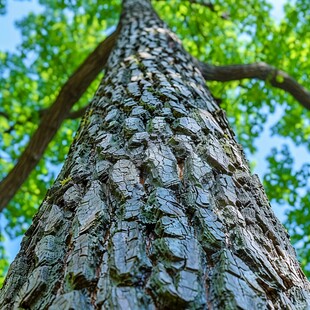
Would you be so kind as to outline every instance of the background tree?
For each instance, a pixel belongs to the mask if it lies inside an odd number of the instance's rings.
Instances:
[[[40,15],[31,14],[20,23],[24,40],[17,54],[1,53],[2,87],[0,118],[3,131],[1,142],[1,172],[3,178],[14,165],[46,110],[56,98],[62,86],[81,61],[94,47],[108,31],[112,32],[118,19],[120,6],[118,2],[91,4],[78,0],[76,4],[53,1],[41,1],[47,11]],[[266,2],[259,1],[232,3],[226,1],[191,3],[190,7],[187,1],[175,1],[168,4],[164,2],[155,2],[156,8],[183,40],[186,48],[201,61],[206,61],[210,64],[231,64],[264,61],[278,68],[282,68],[302,84],[307,87],[306,74],[310,69],[305,55],[309,45],[307,12],[309,8],[307,1],[297,1],[295,5],[286,5],[286,18],[277,26],[268,15],[270,7]],[[281,85],[286,77],[279,73],[272,81],[270,74],[259,75],[265,82],[249,79],[226,84],[215,82],[210,85],[213,94],[220,99],[238,135],[238,139],[251,152],[255,152],[255,138],[259,135],[271,112],[275,112],[275,106],[280,105],[284,111],[273,129],[274,134],[286,136],[308,148],[309,126],[309,113],[303,106],[307,106],[307,101],[299,100],[270,86],[276,82]],[[270,174],[266,176],[266,190],[271,193],[270,197],[280,202],[288,202],[295,207],[287,218],[295,241],[303,240],[302,254],[304,266],[308,252],[308,213],[309,195],[306,188],[309,169],[305,164],[298,172],[293,170],[291,155],[286,147],[282,151],[274,150],[269,158]],[[6,229],[11,236],[21,234],[27,226],[53,175],[52,165],[58,166],[67,152],[77,125],[76,121],[69,119],[59,131],[46,152],[45,161],[41,161],[24,186],[4,211],[4,215],[10,222]],[[93,85],[76,104],[72,102],[74,111],[78,111],[88,103],[94,91]],[[67,89],[67,93],[80,87],[75,84]],[[62,38],[61,45],[59,41],[60,33]]]

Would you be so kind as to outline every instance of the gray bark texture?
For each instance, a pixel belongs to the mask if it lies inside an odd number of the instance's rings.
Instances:
[[[258,177],[252,176],[240,146],[235,140],[224,113],[213,100],[199,71],[176,37],[158,17],[147,0],[125,0],[118,40],[108,62],[106,73],[82,122],[63,168],[53,187],[49,191],[22,242],[21,250],[12,264],[0,295],[0,309],[184,309],[306,309],[310,308],[309,283],[301,271],[287,233],[273,213]]]

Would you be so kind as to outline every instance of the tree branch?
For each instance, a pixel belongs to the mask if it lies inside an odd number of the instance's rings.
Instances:
[[[2,116],[7,119],[9,119],[9,115],[7,113],[3,112],[0,111],[0,116]]]
[[[214,5],[210,1],[192,0],[186,0],[193,4],[196,4],[209,8],[211,12],[218,14],[219,14],[218,10],[215,9]],[[221,15],[217,15],[222,19],[227,20],[229,19],[229,14],[227,13],[223,13]]]
[[[76,111],[72,111],[67,115],[66,119],[76,119],[82,117],[85,113],[88,107],[88,103],[87,105],[83,107]],[[49,108],[45,109],[43,109],[39,111],[39,115],[41,119],[45,114],[49,113]]]
[[[118,29],[96,47],[96,48],[86,59],[73,74],[64,85],[54,103],[43,116],[39,125],[26,148],[20,157],[16,165],[0,183],[0,211],[4,209],[9,202],[14,196],[41,158],[48,145],[64,120],[69,117],[71,108],[80,98],[91,83],[103,69],[114,45],[118,34]]]
[[[229,14],[224,12],[220,16],[218,10],[215,9],[214,5],[210,1],[194,0],[183,0],[186,2],[190,2],[188,3],[200,5],[207,8],[212,12],[217,14],[221,19],[228,20],[229,18]],[[152,1],[158,2],[162,1],[162,2],[167,0],[154,0]]]
[[[259,79],[264,81],[268,81],[273,86],[281,89],[289,93],[307,109],[310,110],[310,92],[302,86],[294,79],[285,72],[274,67],[266,63],[262,62],[250,64],[242,65],[237,65],[217,66],[205,63],[198,61],[198,66],[203,75],[206,80],[217,81],[223,82],[228,81],[239,80],[249,78]]]

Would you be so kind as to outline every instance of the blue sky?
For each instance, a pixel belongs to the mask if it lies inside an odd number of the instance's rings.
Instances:
[[[21,35],[14,25],[15,21],[20,19],[31,11],[37,13],[41,11],[38,1],[22,1],[8,0],[7,14],[3,16],[0,16],[0,50],[13,52],[16,46],[21,40]],[[290,145],[290,148],[295,158],[307,158],[309,155],[305,149],[301,147],[297,148],[291,143],[283,138],[270,137],[268,128],[276,122],[281,116],[281,111],[277,111],[271,118],[263,133],[257,142],[257,146],[260,151],[252,157],[247,159],[254,160],[257,164],[254,172],[258,174],[261,179],[267,168],[266,157],[269,153],[271,148],[273,147],[282,145],[284,142]],[[7,240],[5,244],[6,248],[11,260],[12,260],[18,251],[21,238],[18,238],[13,241]],[[273,17],[279,20],[283,17],[283,6],[284,0],[273,0],[272,3],[274,7],[271,13]],[[273,209],[280,220],[284,221],[285,217],[284,212],[285,210],[279,206],[273,205]],[[0,217],[0,221],[2,221],[1,226],[6,225],[3,222],[3,217]],[[297,163],[297,167],[301,165],[300,159]]]

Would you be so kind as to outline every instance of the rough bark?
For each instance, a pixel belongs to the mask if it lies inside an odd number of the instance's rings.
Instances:
[[[0,308],[6,310],[20,307],[28,309],[264,309],[306,309],[309,305],[309,285],[300,268],[286,231],[273,214],[261,184],[256,176],[252,176],[241,148],[235,140],[224,113],[213,100],[199,71],[176,37],[154,13],[149,2],[145,0],[125,0],[120,33],[116,46],[109,59],[106,74],[84,118],[61,173],[42,204],[23,240],[21,250],[12,264],[0,296]]]

